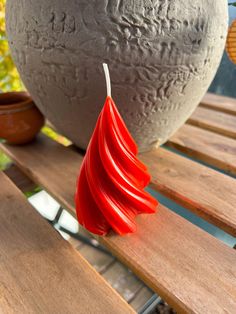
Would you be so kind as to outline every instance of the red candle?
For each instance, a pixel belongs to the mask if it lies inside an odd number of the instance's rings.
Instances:
[[[107,87],[107,98],[100,114],[93,134],[83,161],[78,180],[75,199],[77,215],[79,223],[92,233],[99,235],[106,235],[111,228],[120,235],[136,232],[136,226],[135,217],[140,214],[147,213],[154,213],[159,202],[143,189],[150,183],[150,176],[145,165],[140,162],[136,157],[138,152],[137,147],[116,107],[115,103],[111,97],[111,89],[109,73],[107,65],[104,65]]]

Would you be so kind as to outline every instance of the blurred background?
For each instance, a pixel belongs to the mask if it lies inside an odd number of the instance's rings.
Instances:
[[[229,59],[226,53],[225,51],[221,63],[215,78],[211,86],[210,87],[209,91],[214,93],[233,97],[236,98],[236,90],[235,86],[236,80],[236,67]],[[229,23],[230,25],[235,18],[236,20],[236,7],[230,6],[229,7]],[[233,1],[228,1],[229,4]]]
[[[4,91],[5,92],[14,90],[15,91],[19,91],[25,88],[23,86],[18,73],[15,67],[10,54],[9,48],[6,37],[5,26],[5,8],[6,0],[0,0],[0,91]]]

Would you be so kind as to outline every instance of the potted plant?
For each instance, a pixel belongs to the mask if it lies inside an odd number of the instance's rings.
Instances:
[[[37,108],[28,93],[24,92],[10,92],[6,93],[0,93],[0,138],[5,140],[11,144],[24,144],[32,141],[44,124],[44,117]]]

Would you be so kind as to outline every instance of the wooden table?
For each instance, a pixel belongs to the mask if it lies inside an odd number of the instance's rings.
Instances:
[[[236,251],[164,206],[160,205],[157,214],[138,217],[138,230],[137,234],[120,237],[112,233],[99,240],[149,286],[179,312],[188,313],[236,313]],[[62,281],[61,287],[52,298],[57,297],[58,302],[63,304],[69,314],[87,304],[93,314],[93,306],[98,308],[96,313],[105,313],[104,308],[110,313],[132,313],[132,309],[120,299],[117,295],[86,262],[57,236],[25,202],[19,192],[7,178],[1,175],[1,198],[5,199],[0,205],[1,210],[0,219],[6,223],[5,231],[0,230],[0,270],[7,269],[6,275],[0,275],[0,309],[6,309],[17,306],[31,306],[36,312],[51,306],[43,297],[48,290],[46,283],[53,279],[46,276],[48,269],[54,269],[53,286]],[[139,156],[147,164],[152,175],[151,187],[216,226],[235,237],[236,229],[236,100],[207,94],[189,121],[170,140],[163,148]],[[74,147],[65,147],[41,134],[36,141],[26,146],[16,146],[0,145],[3,150],[30,179],[41,186],[72,213],[75,214],[74,203],[75,182],[83,157],[80,151]],[[67,289],[66,277],[74,278]],[[43,235],[39,236],[37,232],[40,227],[44,229]],[[60,289],[68,291],[67,295],[62,296]],[[23,284],[15,284],[20,276]],[[21,210],[24,216],[17,215]],[[36,279],[35,287],[31,282]]]

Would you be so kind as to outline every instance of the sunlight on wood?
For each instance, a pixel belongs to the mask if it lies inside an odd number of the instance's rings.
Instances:
[[[46,126],[42,129],[42,133],[46,135],[48,137],[61,144],[66,147],[70,146],[73,143],[70,140],[63,136],[59,134],[54,130],[48,126]]]

